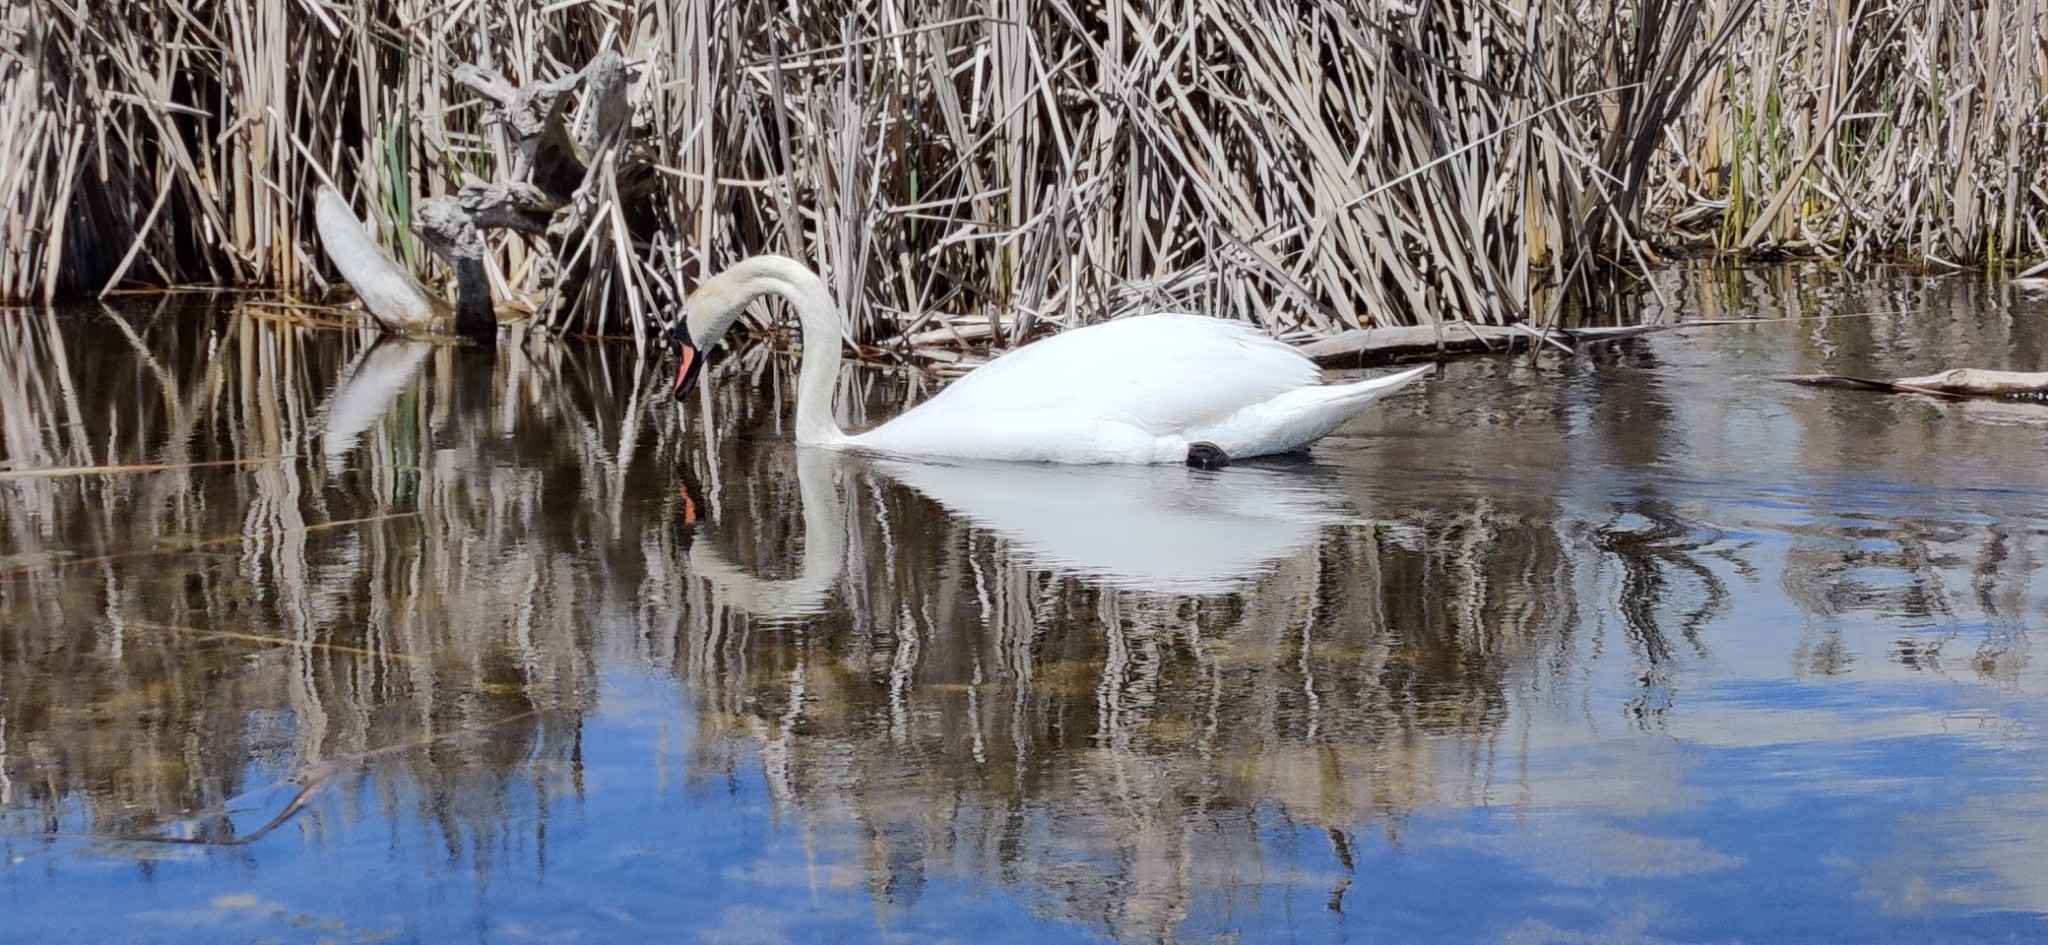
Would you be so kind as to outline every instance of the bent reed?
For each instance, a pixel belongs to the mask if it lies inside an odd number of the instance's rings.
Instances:
[[[654,0],[462,4],[417,0],[104,4],[34,0],[0,13],[0,121],[0,300],[45,300],[135,284],[323,288],[327,272],[312,234],[312,192],[324,180],[341,187],[404,266],[436,271],[405,225],[419,202],[507,174],[515,156],[484,102],[455,79],[460,65],[485,66],[519,86],[556,79],[610,49],[639,64],[627,142],[652,184],[592,176],[588,232],[557,244],[499,231],[491,236],[490,278],[499,298],[526,302],[553,331],[650,333],[699,278],[754,252],[783,252],[818,264],[846,308],[850,341],[898,351],[1018,341],[1043,325],[1080,325],[1118,312],[1175,309],[1245,318],[1295,339],[1366,325],[1556,322],[1567,298],[1678,248],[1784,251],[1968,265],[2043,255],[2043,0],[1842,4],[1820,0],[1199,0],[959,0],[761,5]],[[573,299],[547,291],[567,271],[580,274]]]

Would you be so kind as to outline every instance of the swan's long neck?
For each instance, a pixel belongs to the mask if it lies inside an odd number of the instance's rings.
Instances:
[[[841,316],[825,284],[815,275],[804,269],[801,282],[788,285],[783,294],[798,311],[803,337],[803,349],[798,381],[798,400],[795,421],[797,442],[801,445],[834,445],[847,438],[837,423],[833,401],[843,356],[842,345],[843,334]]]
[[[825,282],[797,261],[782,256],[759,256],[747,259],[704,282],[691,296],[688,322],[693,341],[701,351],[715,345],[753,300],[768,293],[781,296],[795,309],[801,325],[803,349],[798,381],[795,438],[800,445],[831,447],[847,439],[834,417],[833,400],[842,359],[842,318]]]

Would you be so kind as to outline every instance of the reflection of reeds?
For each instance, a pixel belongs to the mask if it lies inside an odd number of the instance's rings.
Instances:
[[[2026,401],[1940,405],[1912,400],[1859,401],[1828,397],[1793,397],[1786,404],[1795,433],[1782,439],[1813,493],[1811,520],[1785,526],[1793,539],[1777,581],[1783,593],[1816,623],[1799,656],[1801,671],[1824,675],[1841,671],[1839,629],[1905,624],[1890,653],[1896,664],[1915,671],[1950,671],[2010,681],[2027,662],[2025,606],[2048,548],[2000,511],[2000,495],[1954,483],[1948,457],[1973,457],[1996,468],[2031,468],[2048,410]],[[1879,273],[1853,280],[1796,268],[1716,273],[1680,282],[1680,307],[1702,315],[1806,319],[1805,329],[1784,334],[1767,325],[1718,329],[1730,354],[1782,370],[1874,376],[1921,373],[1959,362],[2031,370],[2048,363],[2048,339],[2035,312],[2040,302],[2026,291],[1995,283]],[[1903,514],[1888,503],[1886,489],[1918,488],[1923,478],[1932,487],[1959,490],[1949,515]],[[1969,643],[1953,643],[1958,626],[1971,628]]]
[[[0,686],[10,733],[33,733],[32,750],[6,757],[14,813],[38,811],[59,829],[136,834],[220,805],[261,769],[284,778],[332,761],[404,766],[431,806],[485,815],[509,777],[557,778],[574,771],[576,722],[591,686],[590,621],[612,619],[618,595],[587,590],[631,581],[645,563],[631,556],[588,556],[579,544],[611,546],[622,523],[599,507],[573,509],[553,498],[565,493],[604,496],[625,487],[608,384],[564,384],[562,351],[507,346],[503,365],[456,363],[479,353],[445,348],[419,379],[404,379],[392,413],[347,457],[321,457],[317,407],[365,335],[321,333],[244,314],[224,320],[106,314],[13,318],[0,323],[0,413],[8,468],[95,463],[102,473],[0,482],[7,513],[0,579]],[[173,459],[158,471],[114,473],[105,466]],[[561,438],[559,426],[608,431],[595,437]],[[251,457],[241,466],[208,466],[215,457]],[[419,397],[421,383],[447,388],[446,397]]]
[[[1434,384],[1414,401],[1430,418],[1457,417],[1464,436],[1375,438],[1370,463],[1288,468],[1284,477],[1351,507],[1242,583],[1197,594],[1154,591],[1088,573],[891,478],[886,462],[826,456],[837,511],[817,518],[784,426],[792,364],[757,347],[720,366],[680,416],[629,350],[556,345],[436,346],[345,456],[321,453],[322,420],[346,412],[334,385],[371,338],[242,316],[210,323],[171,312],[162,317],[25,316],[0,322],[0,427],[7,466],[175,461],[178,468],[143,474],[0,480],[0,793],[12,833],[149,832],[176,820],[225,840],[235,828],[198,816],[263,776],[371,768],[372,803],[409,804],[451,837],[497,835],[524,816],[519,792],[572,793],[598,666],[655,667],[676,677],[693,707],[692,777],[757,765],[787,823],[821,833],[855,828],[878,900],[905,901],[928,872],[959,869],[1008,884],[1044,908],[1136,939],[1163,940],[1210,890],[1274,883],[1258,860],[1276,821],[1306,829],[1345,860],[1360,829],[1399,835],[1431,806],[1510,802],[1526,789],[1527,717],[1576,702],[1596,650],[1634,660],[1635,697],[1608,707],[1648,726],[1672,703],[1688,661],[1713,652],[1714,622],[1753,573],[1744,543],[1701,521],[1699,496],[1660,496],[1677,434],[1694,456],[1756,449],[1722,400],[1676,398],[1655,366],[1588,359],[1541,383]],[[1841,670],[1840,619],[1901,611],[1998,623],[1971,669],[2004,681],[2022,661],[2038,540],[2003,525],[1889,517],[1864,532],[1835,523],[1786,525],[1785,596],[1826,626],[1797,654],[1802,672]],[[1859,450],[1904,450],[1933,429],[1953,453],[2019,448],[1978,427],[1903,424],[1793,398],[1801,470],[1866,469]],[[1677,287],[1690,310],[1781,300],[1786,313],[1977,304],[1967,282],[1808,288],[1749,273]],[[1776,354],[1808,362],[1914,350],[1910,319],[1842,319],[1803,327]],[[765,618],[703,561],[713,552],[761,579],[831,579],[797,614]],[[1587,499],[1495,475],[1541,475],[1560,450],[1622,487]],[[874,371],[843,379],[854,426],[899,408],[904,388]],[[2040,351],[2030,320],[2012,317],[1954,343],[1969,350]],[[1941,635],[1910,632],[1900,663],[1946,670]],[[815,568],[815,528],[845,528],[838,566]],[[677,472],[689,472],[703,522],[678,523]],[[1873,565],[1909,576],[1877,595],[1858,585]],[[234,455],[257,460],[249,470],[194,465]],[[1713,328],[1739,349],[1753,326]],[[1537,369],[1491,361],[1473,372]],[[1653,361],[1646,345],[1615,357]]]
[[[949,513],[865,463],[840,468],[849,560],[828,609],[797,624],[749,618],[718,573],[685,575],[676,666],[700,706],[700,764],[730,765],[734,744],[754,748],[777,796],[819,830],[852,820],[872,842],[867,863],[878,899],[897,899],[947,863],[993,861],[1051,912],[1105,925],[1121,937],[1158,940],[1184,919],[1195,891],[1261,883],[1253,835],[1264,810],[1343,834],[1370,824],[1398,832],[1409,813],[1444,800],[1481,798],[1490,790],[1492,742],[1514,696],[1550,671],[1544,652],[1573,646],[1575,586],[1566,536],[1480,505],[1465,512],[1418,511],[1385,526],[1325,524],[1314,543],[1241,592],[1198,597],[1131,589],[1067,574],[1018,543]],[[728,478],[713,504],[722,527],[698,535],[765,576],[811,572],[787,528],[797,521],[794,451],[784,444],[727,441],[709,462]]]

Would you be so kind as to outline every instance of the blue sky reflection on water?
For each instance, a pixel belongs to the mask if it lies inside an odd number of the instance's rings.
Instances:
[[[4,895],[12,918],[0,936],[11,941],[676,941],[737,943],[830,940],[944,940],[967,936],[976,941],[1110,940],[1079,923],[1040,920],[1009,891],[964,877],[933,876],[895,903],[873,889],[860,859],[864,838],[845,824],[808,825],[777,816],[758,765],[703,779],[691,778],[675,749],[690,733],[671,682],[639,674],[606,675],[604,707],[587,721],[582,796],[552,801],[546,817],[535,816],[538,798],[512,793],[504,807],[520,814],[490,826],[496,836],[449,830],[417,817],[388,817],[379,807],[406,807],[411,798],[373,798],[363,782],[331,789],[289,832],[257,847],[240,850],[115,848],[68,842],[37,848],[11,843]]]
[[[1896,692],[1801,693],[1763,684],[1726,697],[1735,713],[1785,708],[1836,715],[1815,743],[1626,745],[1557,747],[1529,758],[1533,796],[1419,811],[1394,828],[1356,833],[1348,869],[1325,833],[1271,809],[1257,812],[1261,887],[1199,889],[1175,936],[1182,940],[1595,941],[1725,941],[2024,940],[2040,929],[2034,838],[2009,835],[2016,815],[2041,813],[2039,768],[1979,732],[1915,732]],[[508,797],[518,816],[453,851],[435,823],[382,816],[359,785],[331,791],[289,831],[249,850],[148,853],[64,842],[37,850],[12,842],[5,885],[12,941],[568,941],[1063,940],[1109,940],[1097,924],[1044,915],[1034,897],[967,870],[933,866],[912,897],[876,891],[856,827],[778,815],[758,766],[695,781],[674,751],[689,735],[670,680],[608,674],[603,708],[587,721],[583,795],[556,801],[540,838],[531,797]],[[1968,702],[1928,708],[1951,717],[1977,711]]]
[[[1295,463],[1210,473],[937,468],[795,457],[743,373],[787,368],[742,362],[714,386],[715,422],[678,428],[659,402],[621,419],[581,361],[518,363],[519,384],[446,355],[404,351],[384,393],[348,404],[328,393],[377,367],[359,340],[240,325],[210,339],[144,326],[176,382],[230,393],[179,441],[199,459],[275,436],[303,450],[249,470],[7,488],[0,565],[0,942],[220,942],[2004,942],[2048,939],[2048,751],[2037,724],[2048,682],[2030,652],[2048,558],[2048,407],[1946,403],[1799,389],[1767,379],[1793,370],[1905,375],[1949,359],[2005,368],[2044,355],[2039,305],[1982,286],[1901,279],[1848,287],[1783,275],[1672,286],[1696,317],[1954,309],[1974,319],[1938,352],[1894,322],[1773,323],[1664,335],[1571,361],[1465,360]],[[180,351],[213,345],[298,345],[306,376],[210,375]],[[296,817],[245,846],[144,843],[119,836],[249,837],[322,765],[338,766]],[[92,440],[137,459],[164,455],[147,422]],[[678,528],[676,467],[689,467],[705,522]],[[324,454],[315,415],[368,424]],[[78,359],[103,378],[143,376],[105,351]],[[854,408],[886,411],[902,390],[880,382]],[[271,391],[286,420],[236,412]]]

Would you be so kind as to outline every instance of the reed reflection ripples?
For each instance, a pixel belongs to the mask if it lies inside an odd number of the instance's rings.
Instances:
[[[2029,657],[2048,536],[2043,409],[1845,395],[1770,384],[1775,372],[1914,373],[1951,360],[2019,367],[2045,354],[2037,302],[1969,284],[1900,278],[1852,285],[1789,270],[1676,277],[1666,291],[1696,317],[1915,313],[1700,329],[1564,359],[1462,361],[1296,460],[1215,471],[926,464],[798,450],[785,433],[790,362],[755,348],[708,377],[686,424],[662,395],[662,372],[615,347],[512,338],[493,353],[304,325],[276,306],[6,314],[0,327],[0,891],[18,928],[43,939],[295,937],[294,929],[423,940],[573,936],[796,941],[873,932],[922,941],[980,930],[996,940],[1660,939],[1916,936],[1936,940],[2037,933],[2048,895],[2027,854],[2042,822],[2041,668]],[[843,379],[853,425],[928,394],[927,382],[864,369]]]

